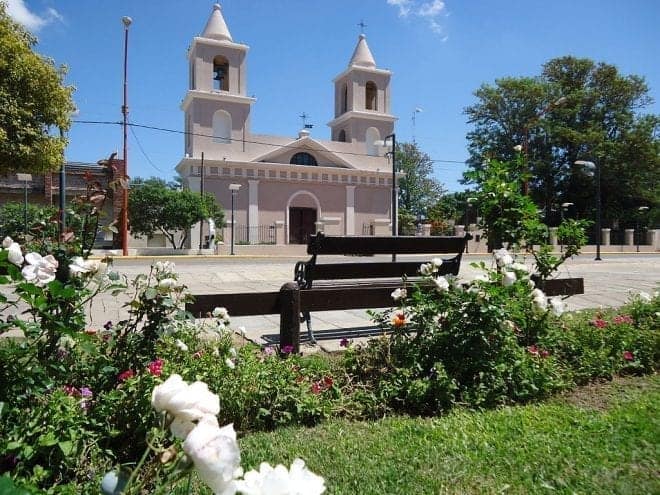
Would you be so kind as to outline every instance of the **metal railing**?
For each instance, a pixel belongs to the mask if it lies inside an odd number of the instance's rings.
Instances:
[[[238,224],[235,226],[234,237],[234,242],[237,244],[276,244],[276,227],[273,225],[265,225],[251,226]]]

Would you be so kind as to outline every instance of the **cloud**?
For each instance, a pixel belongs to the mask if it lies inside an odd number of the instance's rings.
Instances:
[[[48,8],[42,16],[30,11],[23,0],[6,0],[6,10],[8,15],[15,21],[21,24],[30,31],[36,32],[45,26],[55,21],[64,22],[64,18],[58,11],[53,8]]]
[[[399,17],[407,17],[410,12],[410,6],[413,0],[387,0],[387,5],[392,5],[398,7],[399,11]]]
[[[449,38],[445,33],[442,23],[440,22],[442,17],[448,17],[449,13],[447,12],[444,0],[431,0],[427,1],[419,0],[387,0],[387,4],[398,8],[400,17],[416,17],[424,20],[427,24],[430,30],[441,36],[441,41],[445,41]]]

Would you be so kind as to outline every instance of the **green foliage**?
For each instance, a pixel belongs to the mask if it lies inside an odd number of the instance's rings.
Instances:
[[[58,229],[57,218],[58,210],[54,207],[46,205],[37,205],[28,203],[27,208],[27,224],[29,234],[33,236],[46,237],[57,237],[58,233]],[[25,242],[25,204],[21,202],[7,202],[0,207],[0,237],[4,237],[8,236],[18,241]]]
[[[398,201],[399,223],[400,231],[408,233],[414,221],[419,217],[426,217],[430,208],[437,203],[443,193],[443,186],[433,176],[433,164],[429,156],[418,148],[416,143],[398,143],[396,153],[396,162],[398,171],[406,174],[398,180],[399,190]]]
[[[483,168],[483,163],[494,157],[507,161],[515,159],[514,146],[521,145],[526,156],[532,198],[545,212],[545,221],[551,225],[559,223],[560,204],[567,201],[574,203],[577,218],[594,218],[596,183],[573,163],[580,158],[599,162],[602,174],[602,197],[604,225],[632,225],[638,206],[650,206],[652,211],[647,220],[657,219],[658,187],[660,180],[660,141],[657,133],[659,116],[640,113],[652,101],[644,78],[634,75],[622,75],[613,65],[567,56],[553,59],[544,64],[540,75],[534,78],[522,77],[507,77],[496,80],[493,85],[484,84],[474,93],[478,101],[465,109],[468,121],[475,126],[468,134],[471,167],[475,170]],[[466,181],[471,182],[473,177],[466,174]]]
[[[39,55],[33,51],[36,39],[7,15],[5,3],[0,3],[0,172],[7,173],[15,171],[41,173],[55,170],[63,164],[66,141],[63,137],[51,136],[48,132],[49,127],[56,127],[65,132],[69,127],[69,116],[75,107],[72,100],[73,87],[64,85],[65,67],[56,68],[52,60]]]
[[[181,249],[185,244],[189,229],[199,221],[213,218],[218,226],[224,224],[224,213],[221,207],[216,201],[213,194],[206,193],[202,196],[187,189],[178,189],[175,184],[168,184],[159,178],[152,178],[145,180],[138,178],[132,182],[131,192],[129,196],[129,220],[131,233],[136,237],[145,236],[151,236],[155,233],[163,233],[174,249]]]
[[[505,407],[487,411],[469,411],[459,408],[442,417],[416,418],[391,416],[380,421],[359,422],[344,420],[331,421],[313,428],[285,428],[272,432],[252,434],[240,439],[242,461],[247,469],[258,466],[263,458],[281,459],[284,464],[298,456],[302,456],[313,471],[324,474],[330,493],[345,494],[351,493],[400,495],[419,494],[477,495],[503,493],[528,494],[555,493],[659,493],[660,487],[657,472],[657,439],[660,396],[660,376],[620,380],[583,389],[556,401],[519,407]]]

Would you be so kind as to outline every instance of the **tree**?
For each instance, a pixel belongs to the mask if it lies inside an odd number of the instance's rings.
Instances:
[[[440,199],[444,190],[442,184],[432,177],[433,169],[433,163],[429,155],[419,150],[416,143],[401,143],[397,146],[396,159],[399,171],[406,175],[399,180],[398,209],[399,231],[404,232],[409,229],[415,219],[427,216],[429,211]]]
[[[224,220],[224,213],[221,207],[216,201],[214,195],[207,193],[203,195],[184,189],[180,189],[176,183],[166,183],[163,179],[153,178],[145,180],[138,178],[132,181],[129,199],[129,221],[131,233],[138,238],[144,235],[149,237],[159,232],[164,234],[174,249],[182,249],[188,237],[188,231],[193,225],[203,220],[213,218],[217,225],[222,225]]]
[[[4,3],[0,1],[0,173],[19,171],[38,173],[59,169],[64,160],[65,139],[62,135],[53,136],[48,133],[52,127],[65,131],[70,127],[70,115],[74,109],[72,98],[73,86],[64,86],[65,67],[56,68],[52,60],[33,52],[33,48],[37,40],[19,24],[15,22],[7,15]]]
[[[496,80],[494,85],[483,84],[474,94],[479,101],[465,109],[468,121],[476,126],[468,134],[471,170],[481,170],[486,159],[495,158],[506,161],[515,161],[514,146],[521,145],[524,161],[520,173],[528,172],[531,196],[544,213],[546,222],[557,225],[560,215],[560,203],[574,202],[574,215],[593,219],[594,202],[596,183],[574,164],[578,158],[598,162],[602,173],[602,197],[604,225],[614,225],[632,217],[639,205],[653,206],[658,203],[658,184],[660,180],[660,165],[659,116],[639,113],[652,102],[644,78],[635,75],[623,76],[613,65],[567,56],[547,61],[538,77],[505,78]]]

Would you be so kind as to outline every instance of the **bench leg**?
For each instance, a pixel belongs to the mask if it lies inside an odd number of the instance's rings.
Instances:
[[[300,292],[297,283],[290,282],[283,285],[280,290],[280,306],[281,310],[280,317],[280,350],[288,346],[292,347],[295,354],[300,353]]]
[[[309,339],[312,344],[316,344],[317,342],[314,335],[311,322],[311,316],[310,312],[304,312],[303,311],[302,316],[301,320],[306,322],[307,330]]]

